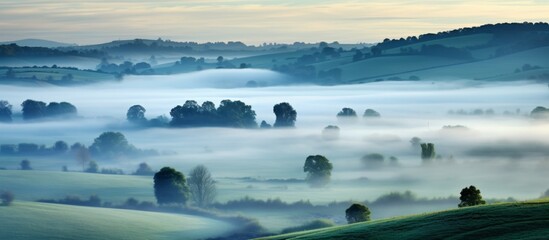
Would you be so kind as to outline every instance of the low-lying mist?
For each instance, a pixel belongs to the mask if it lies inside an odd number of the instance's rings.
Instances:
[[[124,159],[98,162],[101,166],[122,168],[128,173],[134,171],[138,164],[145,161],[156,170],[164,166],[171,166],[185,173],[198,164],[205,164],[220,183],[218,198],[222,200],[236,199],[245,195],[264,199],[278,197],[290,201],[309,199],[324,203],[335,200],[371,200],[386,192],[412,190],[423,197],[457,195],[464,186],[474,185],[480,188],[486,197],[497,198],[514,197],[520,199],[536,197],[548,187],[546,174],[549,169],[549,121],[533,120],[528,115],[534,107],[549,103],[549,93],[547,86],[532,82],[504,82],[450,81],[379,82],[366,84],[334,86],[284,85],[289,79],[285,76],[267,70],[215,70],[171,76],[139,76],[127,78],[121,82],[79,87],[58,87],[36,88],[5,86],[0,87],[0,99],[10,101],[15,115],[21,112],[19,104],[28,98],[45,102],[68,101],[77,107],[80,118],[69,120],[27,122],[16,118],[12,124],[0,124],[0,144],[14,144],[28,142],[50,145],[59,139],[69,143],[80,142],[89,146],[103,131],[120,131],[135,147],[173,153],[143,159]],[[274,120],[273,105],[282,102],[289,102],[297,112],[296,129],[174,128],[133,128],[126,122],[126,112],[131,105],[139,104],[146,108],[146,117],[150,119],[160,115],[169,116],[170,109],[188,100],[211,101],[218,105],[223,99],[240,100],[253,107],[258,123],[264,120],[273,125]],[[227,178],[251,177],[261,179],[304,178],[303,166],[306,156],[322,154],[333,163],[332,182],[326,189],[311,189],[305,183],[249,186],[236,185],[222,182]],[[424,142],[434,143],[438,157],[430,166],[422,164],[419,147],[410,144],[411,137],[419,137]],[[381,153],[385,158],[386,164],[371,169],[360,160],[368,153]],[[82,169],[74,159],[58,159],[59,166],[44,163],[42,170],[59,170],[63,164],[73,169]],[[354,108],[359,117],[354,121],[340,121],[335,115],[344,107]],[[452,115],[447,112],[455,110],[493,109],[494,115]],[[322,130],[329,125],[337,125],[340,129],[339,136],[331,141],[322,137]],[[362,114],[369,108],[381,113],[381,118],[363,118]],[[14,161],[0,161],[0,167],[14,169],[18,167]],[[390,155],[398,158],[397,164],[389,164]],[[245,87],[249,81],[255,81],[259,87]],[[467,128],[443,129],[448,126],[462,125]],[[33,164],[38,171],[42,169],[37,159]],[[516,113],[503,115],[504,111]]]

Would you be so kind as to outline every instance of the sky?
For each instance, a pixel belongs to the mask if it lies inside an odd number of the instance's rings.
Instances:
[[[298,1],[282,0],[216,0],[210,1],[188,0],[184,1],[168,0],[147,1],[137,0],[98,0],[94,1],[74,0],[69,1],[33,0],[1,0],[0,5],[0,41],[8,41],[29,38],[39,38],[69,43],[86,44],[100,43],[121,39],[147,38],[152,39],[161,38],[176,41],[194,41],[198,42],[219,41],[241,41],[248,44],[257,44],[275,42],[284,43],[303,42],[338,41],[342,43],[372,43],[381,41],[385,38],[396,38],[499,22],[548,22],[549,0],[456,1],[452,0],[383,0],[362,1],[354,0],[302,0]]]

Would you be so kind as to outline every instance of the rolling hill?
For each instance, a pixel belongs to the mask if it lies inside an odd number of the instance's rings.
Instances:
[[[0,45],[11,44],[17,44],[18,46],[35,47],[55,48],[62,47],[66,47],[77,46],[76,44],[72,44],[53,41],[41,39],[22,39],[20,40],[10,41],[4,42],[0,42]]]
[[[263,238],[272,240],[279,239],[407,239],[546,239],[549,233],[549,198],[540,200],[524,202],[495,204],[449,210],[445,211],[411,216],[394,218],[333,227]]]
[[[117,209],[84,207],[53,204],[16,201],[9,206],[0,206],[0,239],[80,239],[84,240],[107,239],[198,239],[217,237],[226,234],[232,230],[233,226],[221,221],[189,215],[149,212]]]

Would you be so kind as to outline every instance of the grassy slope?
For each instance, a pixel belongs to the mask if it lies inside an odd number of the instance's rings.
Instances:
[[[104,81],[115,80],[114,75],[105,73],[77,70],[70,69],[56,68],[16,68],[14,70],[16,78],[30,78],[35,75],[38,80],[47,80],[48,76],[52,77],[54,81],[61,80],[63,76],[70,74],[74,75],[73,76],[73,81],[84,82],[95,82]],[[0,75],[3,75],[8,70],[4,69],[0,69]]]
[[[381,220],[309,231],[295,233],[270,237],[265,239],[389,239],[543,239],[549,235],[549,199],[518,203],[505,203],[457,209],[440,212]]]
[[[58,172],[38,171],[2,170],[0,173],[0,189],[6,189],[12,191],[15,195],[17,199],[33,201],[39,199],[56,199],[63,198],[67,195],[76,195],[87,199],[90,195],[97,194],[104,201],[109,201],[115,203],[123,203],[128,197],[133,197],[141,201],[154,201],[153,186],[152,176],[112,175],[83,173],[75,172]]]
[[[424,45],[433,45],[438,44],[443,45],[449,47],[463,48],[477,46],[482,45],[487,43],[494,38],[492,34],[472,34],[474,35],[469,35],[456,37],[452,37],[413,44],[405,46],[406,48],[419,49]],[[389,49],[383,52],[386,54],[395,54],[400,53],[400,48]]]
[[[0,206],[0,239],[96,239],[192,239],[214,237],[222,235],[230,231],[232,225],[219,221],[195,216],[113,209],[81,207],[75,206],[15,201],[12,206]]]
[[[549,47],[542,47],[505,56],[488,60],[456,65],[452,66],[442,67],[434,69],[424,70],[408,73],[402,76],[415,75],[422,78],[449,77],[475,79],[494,78],[501,78],[514,74],[515,69],[520,68],[525,64],[536,65],[548,69],[549,65]]]

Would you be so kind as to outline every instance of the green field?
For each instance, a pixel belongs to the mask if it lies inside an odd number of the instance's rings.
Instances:
[[[505,203],[465,208],[411,216],[394,218],[314,230],[269,237],[264,239],[382,239],[546,239],[549,234],[549,198],[544,200],[515,203]]]
[[[472,47],[478,46],[486,44],[493,39],[493,34],[473,34],[470,35],[455,37],[446,38],[435,40],[412,44],[404,46],[406,48],[411,48],[417,50],[421,49],[422,45],[443,45],[447,47],[463,48]],[[400,48],[389,49],[384,51],[385,54],[396,54],[400,53]]]
[[[89,71],[59,68],[36,68],[25,67],[21,68],[14,68],[13,70],[16,78],[26,78],[24,79],[36,78],[36,80],[47,81],[51,81],[53,82],[62,80],[63,76],[72,75],[72,81],[79,82],[86,82],[91,83],[104,81],[115,80],[115,76],[111,74]],[[7,69],[0,69],[0,75],[4,75]]]
[[[197,239],[217,237],[228,233],[233,228],[230,224],[219,221],[201,217],[187,215],[149,212],[102,208],[83,207],[64,205],[16,201],[10,206],[0,206],[0,239],[79,239],[83,240],[90,239]]]
[[[124,202],[128,198],[132,197],[142,201],[154,201],[153,184],[152,176],[115,175],[97,174],[93,174],[77,172],[64,172],[38,171],[2,170],[0,173],[0,189],[6,189],[12,191],[15,195],[17,199],[32,201],[40,199],[59,199],[69,195],[79,196],[85,199],[91,195],[97,194],[104,202],[108,201],[117,204]]]

